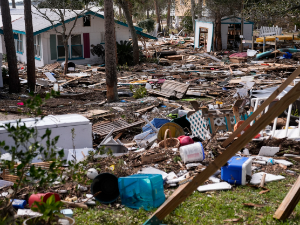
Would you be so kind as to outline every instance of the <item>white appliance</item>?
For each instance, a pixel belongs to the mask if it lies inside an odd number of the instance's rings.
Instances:
[[[38,131],[38,138],[44,135],[47,128],[51,130],[51,139],[59,135],[59,138],[56,147],[60,148],[69,149],[73,149],[72,132],[73,127],[75,136],[74,139],[74,146],[76,149],[85,148],[93,148],[92,131],[92,123],[86,118],[81,115],[75,114],[67,114],[65,115],[55,115],[57,116],[50,115],[45,117],[41,120],[40,118],[30,118],[22,119],[20,125],[25,123],[27,127],[36,127]],[[5,145],[14,146],[14,141],[9,135],[9,134],[5,128],[0,128],[0,141],[5,141]],[[16,120],[12,120],[8,121],[0,121],[0,126],[11,122],[11,126],[16,126]],[[46,141],[45,139],[40,143],[46,147]],[[2,148],[0,153],[6,153]]]

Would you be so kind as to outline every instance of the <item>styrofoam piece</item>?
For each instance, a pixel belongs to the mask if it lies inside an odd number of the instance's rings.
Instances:
[[[216,177],[212,176],[208,178],[210,179],[209,180],[213,182],[214,183],[219,183],[220,181],[220,179]]]
[[[169,180],[168,180],[165,182],[169,184],[176,183],[177,183],[185,179],[186,179],[186,177],[188,173],[184,174],[184,175],[179,177],[175,179]]]
[[[286,160],[277,159],[279,160],[275,159],[274,158],[275,163],[282,164],[286,166],[290,166],[294,164]]]
[[[229,190],[233,187],[231,185],[226,182],[222,182],[218,183],[211,184],[200,186],[196,189],[200,192],[210,191],[223,190]]]
[[[167,179],[165,178],[169,175],[168,174],[161,170],[151,167],[146,167],[148,168],[143,168],[137,173],[144,174],[161,174],[163,178],[163,179]]]
[[[277,181],[285,179],[285,177],[280,175],[275,175],[266,173],[265,181],[266,183],[268,182]],[[264,172],[260,172],[260,173],[253,174],[252,177],[251,181],[250,182],[251,184],[256,185],[260,184],[263,174],[265,174]]]
[[[4,180],[0,180],[0,188],[12,186],[14,185],[14,183],[9,181]]]
[[[152,145],[157,139],[157,133],[155,131],[151,130],[144,132],[135,136],[133,140],[138,144],[138,146],[146,148],[147,147],[150,145]]]
[[[29,216],[31,217],[36,216],[40,216],[43,214],[36,212],[35,212],[30,209],[18,209],[17,214],[19,216]]]
[[[175,179],[178,178],[177,176],[174,172],[170,172],[167,176],[166,179],[169,180]]]
[[[203,164],[199,163],[188,163],[187,165],[186,163],[186,168],[189,169],[193,167],[196,167]]]
[[[274,156],[278,151],[279,153],[279,149],[281,148],[277,147],[272,147],[266,146],[262,146],[260,150],[258,155],[261,156]]]
[[[253,161],[253,163],[262,164],[260,165],[264,165],[268,162],[264,161],[256,160],[257,161]]]
[[[299,155],[289,154],[285,154],[282,156],[287,157],[299,157]]]
[[[44,73],[51,82],[56,82],[57,81],[56,78],[51,74],[53,73],[47,72],[45,73]]]
[[[85,159],[84,155],[87,156],[89,155],[89,151],[91,151],[95,152],[96,151],[92,148],[84,148],[82,149],[74,149],[76,150],[70,149],[64,150],[65,154],[64,159],[66,159],[68,161],[74,161],[76,156],[76,163],[80,162],[81,161]]]
[[[80,77],[92,76],[90,74],[84,73],[68,73],[70,74],[66,74],[66,76],[75,78]]]

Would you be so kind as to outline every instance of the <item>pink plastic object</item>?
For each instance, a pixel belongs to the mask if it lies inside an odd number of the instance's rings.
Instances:
[[[56,196],[55,197],[55,202],[59,201],[61,200],[58,194],[56,193],[40,193],[36,194],[33,194],[30,196],[28,202],[30,208],[35,201],[40,202],[41,202],[41,198],[44,197],[43,200],[43,202],[46,202],[48,198],[52,195]]]
[[[22,102],[18,102],[17,105],[24,105],[24,103]]]
[[[194,143],[193,139],[188,136],[179,136],[178,139],[180,141],[180,145],[183,146],[187,145],[192,144]]]

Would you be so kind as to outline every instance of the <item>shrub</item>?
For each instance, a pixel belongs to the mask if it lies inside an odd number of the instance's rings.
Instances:
[[[120,43],[117,42],[117,50],[118,64],[121,65],[127,64],[129,66],[133,65],[133,46],[131,41],[120,41]]]
[[[154,26],[155,22],[154,20],[150,18],[151,19],[147,19],[142,21],[138,23],[138,26],[142,28],[147,30],[148,33],[152,32],[153,30],[154,32]]]

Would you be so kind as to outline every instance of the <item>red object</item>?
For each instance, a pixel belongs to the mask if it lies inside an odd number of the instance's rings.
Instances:
[[[89,33],[83,33],[83,37],[84,49],[84,58],[90,58],[90,37]]]
[[[255,136],[254,139],[257,139],[261,137],[261,135],[259,134]]]
[[[22,102],[18,102],[17,105],[24,105],[24,103]]]
[[[48,198],[52,195],[56,196],[55,197],[55,202],[59,201],[61,200],[58,194],[56,193],[40,193],[36,194],[33,194],[30,196],[28,202],[30,208],[35,201],[37,202],[41,202],[41,198],[43,197],[43,202],[46,202]]]
[[[178,139],[180,141],[180,145],[183,146],[187,145],[192,144],[194,143],[193,139],[188,136],[186,136],[182,135],[184,136],[179,136]]]
[[[234,131],[238,129],[237,128],[241,126],[242,123],[243,125],[244,121],[242,120],[240,121],[239,122],[235,124],[234,129]],[[241,134],[238,134],[237,137],[240,137],[241,135],[242,134],[250,128],[251,127],[250,124],[248,124],[245,129],[241,132]]]

